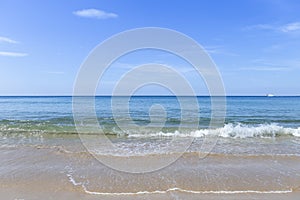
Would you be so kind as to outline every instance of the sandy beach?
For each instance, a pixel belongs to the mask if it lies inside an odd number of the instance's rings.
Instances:
[[[50,145],[27,145],[1,146],[0,151],[1,166],[0,171],[1,184],[0,189],[0,196],[4,199],[109,199],[214,199],[295,199],[299,196],[300,176],[300,157],[291,155],[272,155],[218,154],[213,152],[203,159],[199,159],[198,153],[185,153],[181,158],[171,165],[163,169],[151,173],[139,174],[131,174],[114,170],[102,164],[85,150],[76,136],[61,137],[49,138],[43,141]],[[162,155],[147,156],[150,160]],[[111,159],[118,159],[116,156]],[[64,141],[68,139],[68,144]],[[282,143],[287,142],[283,139]]]

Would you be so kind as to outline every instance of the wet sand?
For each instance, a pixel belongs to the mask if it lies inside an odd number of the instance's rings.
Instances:
[[[77,148],[76,152],[61,146],[53,146],[25,145],[4,147],[0,147],[0,158],[1,162],[0,173],[0,199],[298,199],[300,188],[300,157],[293,155],[244,155],[222,154],[212,154],[203,159],[199,159],[198,154],[192,152],[184,154],[181,158],[171,165],[155,172],[142,174],[133,174],[117,171],[109,168],[102,164],[92,156],[74,143],[73,150]]]

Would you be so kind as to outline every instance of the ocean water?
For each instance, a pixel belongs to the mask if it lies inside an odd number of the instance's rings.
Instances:
[[[95,109],[101,130],[91,133],[79,133],[87,136],[91,142],[99,139],[97,134],[105,136],[114,144],[114,148],[110,147],[96,147],[88,151],[82,143],[75,127],[72,110],[72,97],[0,97],[0,157],[1,161],[0,174],[1,184],[12,187],[16,179],[25,189],[20,192],[13,192],[7,197],[16,198],[26,197],[30,199],[34,196],[26,196],[24,190],[32,191],[37,186],[41,192],[46,188],[50,191],[61,191],[60,195],[66,195],[66,191],[82,195],[101,195],[101,199],[136,197],[141,198],[182,199],[197,198],[197,195],[242,194],[285,194],[299,191],[300,183],[300,97],[226,97],[226,120],[221,127],[209,128],[211,113],[210,97],[197,97],[200,111],[191,106],[186,106],[185,111],[189,120],[182,120],[181,102],[175,97],[138,96],[130,98],[129,105],[130,119],[124,117],[127,112],[124,102],[124,97],[116,97],[115,112],[111,109],[111,97],[95,97]],[[131,161],[140,159],[148,165],[157,165],[175,155],[179,155],[176,160],[158,170],[148,173],[132,174],[113,169],[105,164],[98,161],[95,157],[107,158],[124,166],[131,166]],[[203,152],[202,145],[206,138],[212,138],[216,139],[212,149],[207,152]],[[182,100],[188,105],[191,97],[186,97]],[[192,141],[187,148],[181,148],[188,141]],[[116,118],[122,123],[122,128],[118,126]],[[161,105],[156,109],[151,109],[154,105]],[[42,194],[36,191],[34,198]],[[202,153],[207,156],[201,158]]]
[[[300,97],[227,97],[227,112],[224,130],[220,136],[225,137],[241,138],[250,137],[267,137],[290,136],[299,137],[300,113]],[[32,133],[49,134],[75,134],[74,121],[72,111],[72,97],[0,97],[0,129],[2,134]],[[129,104],[129,112],[133,122],[137,125],[144,126],[150,123],[149,110],[152,105],[160,105],[165,108],[166,118],[161,134],[169,132],[169,135],[177,130],[179,126],[189,128],[189,125],[194,125],[193,119],[200,118],[199,129],[190,131],[194,131],[200,130],[199,135],[196,134],[192,135],[202,137],[201,131],[209,126],[211,112],[210,97],[197,97],[200,108],[200,113],[192,107],[188,108],[191,116],[189,121],[181,123],[181,111],[180,104],[176,97],[131,97]],[[96,97],[95,101],[98,120],[103,129],[107,134],[132,136],[129,129],[127,133],[121,130],[118,133],[118,127],[113,119],[123,112],[123,104],[117,105],[121,108],[116,111],[116,116],[113,116],[111,106],[111,97]],[[187,104],[191,97],[186,97]],[[160,112],[159,114],[153,117],[160,117]],[[153,131],[151,136],[156,136]],[[188,136],[188,133],[182,133]],[[115,97],[121,99],[123,97]]]

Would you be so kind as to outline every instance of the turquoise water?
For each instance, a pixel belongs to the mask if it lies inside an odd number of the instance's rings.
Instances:
[[[181,192],[188,195],[198,195],[203,193],[232,194],[241,192],[246,194],[259,193],[285,193],[299,190],[300,170],[300,97],[226,97],[227,112],[224,125],[214,129],[208,129],[211,112],[210,97],[198,97],[200,112],[189,104],[191,97],[184,98],[184,103],[188,104],[185,111],[189,114],[190,119],[181,123],[181,115],[180,102],[174,97],[132,97],[129,102],[129,111],[132,121],[122,117],[126,109],[122,101],[125,97],[117,97],[116,113],[112,114],[111,105],[111,97],[96,97],[96,108],[98,121],[107,136],[114,146],[98,145],[103,137],[90,134],[84,138],[90,142],[88,147],[83,145],[83,141],[75,130],[72,109],[72,97],[0,97],[0,156],[1,162],[0,179],[3,183],[15,185],[15,180],[25,182],[24,187],[30,186],[38,178],[36,184],[48,188],[52,187],[64,190],[68,188],[81,194],[92,194],[101,199],[104,195],[116,196],[118,200],[123,195],[141,195],[142,191],[150,194],[149,199],[155,199],[156,191],[160,193],[172,193]],[[166,118],[162,128],[158,130],[155,122],[145,129],[131,128],[132,123],[139,126],[146,126],[151,123],[149,111],[153,105],[159,105],[164,108]],[[126,172],[136,169],[135,161],[142,163],[142,169],[159,165],[179,155],[178,160],[160,170],[149,173],[131,174]],[[219,136],[211,148],[202,148],[206,138],[211,135]],[[101,158],[107,159],[113,163],[122,164],[122,168],[113,169],[103,164]],[[151,110],[152,121],[160,119],[162,113]],[[118,128],[114,117],[121,118],[126,130]],[[199,127],[193,128],[197,117],[200,117]],[[201,160],[199,156],[208,152],[207,157]],[[186,142],[192,138],[192,142],[185,148]],[[178,132],[179,126],[184,126],[182,130]],[[120,173],[119,169],[127,171]]]
[[[223,132],[220,136],[227,137],[247,137],[274,136],[287,135],[296,137],[300,135],[300,97],[227,97],[227,112]],[[72,134],[76,133],[72,111],[72,97],[0,97],[0,130],[2,134],[24,134],[28,133],[43,134]],[[190,125],[196,123],[197,115],[200,119],[198,133],[192,136],[202,137],[201,130],[205,130],[209,126],[211,112],[210,97],[197,97],[200,108],[200,113],[191,107],[189,111],[192,119],[181,124],[181,113],[180,104],[176,97],[131,97],[129,104],[129,110],[133,123],[140,126],[144,126],[150,123],[149,110],[153,104],[160,105],[165,109],[166,117],[166,121],[161,131],[157,134],[169,136],[178,129],[180,125],[187,128],[188,132],[181,133],[187,135],[198,130],[188,129]],[[98,120],[105,133],[130,136],[131,132],[129,129],[125,134],[119,129],[114,119],[119,113],[115,113],[115,116],[112,115],[111,104],[111,97],[96,97],[96,109]],[[142,132],[139,134],[156,133],[149,131]],[[190,97],[186,97],[186,102],[188,102]],[[120,112],[124,106],[120,105]],[[123,97],[115,97],[120,99]],[[159,113],[158,115],[153,117],[159,117]]]

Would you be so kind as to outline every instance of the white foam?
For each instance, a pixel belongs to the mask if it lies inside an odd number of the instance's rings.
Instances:
[[[255,137],[266,138],[270,138],[280,136],[291,136],[300,137],[300,128],[287,128],[274,124],[263,124],[256,126],[252,126],[241,124],[226,124],[224,127],[216,129],[201,129],[193,131],[186,133],[180,133],[179,131],[171,132],[163,132],[139,134],[128,134],[128,137],[193,137],[200,138],[206,136],[217,136],[227,138],[250,138]]]
[[[242,191],[225,191],[227,190],[221,191],[199,191],[187,190],[179,188],[171,188],[165,191],[158,191],[160,190],[152,191],[142,191],[134,193],[129,193],[131,192],[125,193],[111,193],[95,192],[87,190],[85,186],[83,184],[83,187],[84,191],[88,194],[96,195],[115,196],[122,196],[137,195],[162,194],[166,194],[170,192],[180,192],[194,194],[284,194],[294,192],[291,190],[263,191],[248,190]]]
[[[81,186],[85,193],[93,195],[115,196],[122,196],[139,195],[160,194],[166,194],[172,192],[178,192],[194,194],[284,194],[293,192],[293,190],[292,189],[288,190],[271,190],[267,191],[251,190],[236,190],[238,191],[230,190],[220,190],[200,191],[188,190],[180,188],[174,187],[176,188],[170,188],[166,190],[145,191],[133,192],[114,192],[110,193],[106,192],[100,192],[92,191],[88,190],[84,183],[82,182],[76,182],[74,178],[73,177],[73,171],[71,168],[67,167],[69,169],[67,175],[69,182],[73,184],[71,185],[77,186]]]
[[[67,171],[67,174],[66,174],[68,178],[69,182],[70,182],[75,186],[82,186],[85,185],[81,182],[76,182],[74,178],[73,177],[73,172],[74,172],[72,168],[68,166],[66,167]]]
[[[290,130],[293,134],[293,136],[300,137],[300,126],[298,129],[294,129]]]

